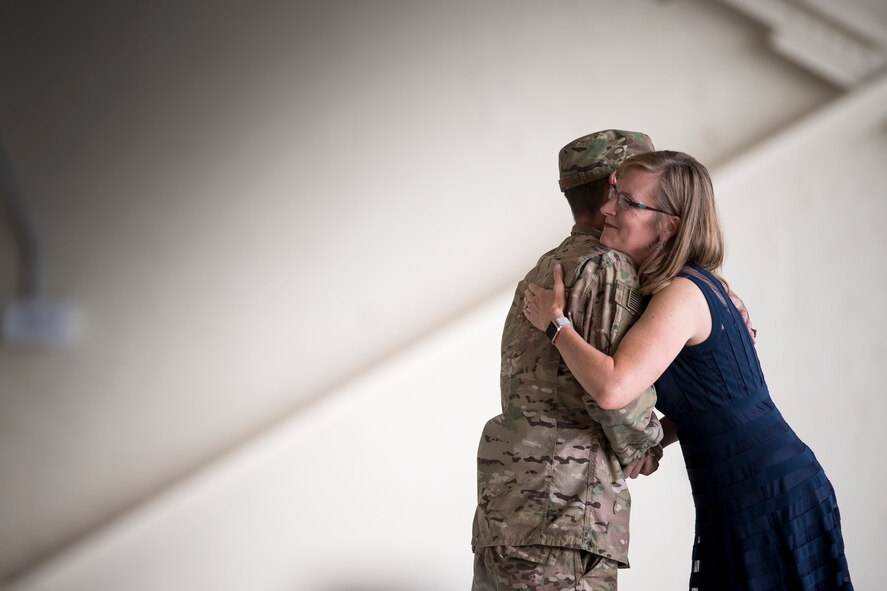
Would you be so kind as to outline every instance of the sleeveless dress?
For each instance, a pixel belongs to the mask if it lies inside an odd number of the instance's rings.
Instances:
[[[707,271],[695,265],[685,267],[679,275],[692,280],[705,295],[712,316],[712,332],[704,343],[685,347],[657,382],[658,408],[674,423],[688,472],[696,510],[696,528],[690,580],[690,591],[736,591],[852,590],[842,536],[839,512],[833,488],[811,450],[793,432],[771,400],[751,338],[743,321],[720,282]]]

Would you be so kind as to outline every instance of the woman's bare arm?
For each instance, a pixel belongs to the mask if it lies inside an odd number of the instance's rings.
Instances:
[[[589,345],[572,327],[562,328],[555,341],[555,345],[569,368],[582,386],[602,408],[615,409],[625,406],[660,376],[685,345],[701,342],[708,336],[711,328],[711,318],[704,295],[690,280],[676,278],[671,284],[653,296],[642,316],[626,334],[612,358]],[[526,296],[525,315],[532,324],[543,331],[554,317],[563,316],[564,293],[561,267],[555,267],[555,290],[546,290],[534,284],[529,287]]]

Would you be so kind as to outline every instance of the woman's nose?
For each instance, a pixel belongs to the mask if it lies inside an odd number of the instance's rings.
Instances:
[[[616,211],[615,210],[614,199],[608,198],[604,203],[600,210],[602,214],[609,216],[615,215]]]

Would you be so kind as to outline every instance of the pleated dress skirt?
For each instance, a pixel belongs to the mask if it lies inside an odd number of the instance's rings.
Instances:
[[[844,548],[839,510],[833,488],[813,453],[788,426],[766,393],[748,398],[740,404],[712,410],[694,418],[695,428],[684,428],[679,434],[693,494],[697,517],[690,583],[690,590],[702,591],[829,590],[852,590]]]

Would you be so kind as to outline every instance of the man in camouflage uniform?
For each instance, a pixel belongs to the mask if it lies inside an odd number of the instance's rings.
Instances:
[[[656,394],[652,387],[626,408],[603,411],[574,379],[545,334],[535,329],[523,316],[523,294],[530,281],[551,288],[554,263],[561,262],[569,294],[566,313],[585,340],[610,355],[641,312],[641,299],[633,290],[637,285],[636,269],[628,256],[600,245],[599,238],[604,222],[599,210],[607,198],[608,176],[629,155],[654,150],[647,135],[619,130],[605,130],[576,139],[559,152],[560,182],[577,223],[561,245],[543,256],[518,285],[505,323],[502,341],[501,388],[502,413],[486,423],[478,449],[478,504],[473,526],[472,546],[475,552],[474,591],[525,589],[615,591],[617,568],[627,567],[630,497],[622,470],[652,472],[660,455],[661,426],[652,411]]]

